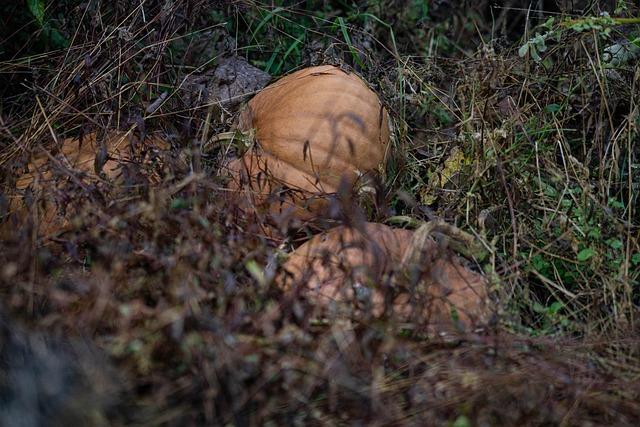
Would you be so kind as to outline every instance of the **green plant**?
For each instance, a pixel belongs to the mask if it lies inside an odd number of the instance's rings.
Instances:
[[[5,408],[17,400],[21,413],[69,425],[420,425],[426,419],[434,425],[634,425],[640,417],[640,380],[637,336],[640,263],[638,195],[640,146],[635,58],[609,46],[638,43],[638,22],[613,27],[605,40],[595,7],[613,4],[594,1],[585,16],[571,15],[576,27],[562,25],[568,12],[562,10],[531,45],[544,65],[522,59],[510,41],[519,28],[499,28],[525,13],[514,9],[488,17],[490,2],[236,0],[208,2],[124,2],[45,0],[43,19],[69,38],[69,48],[45,51],[29,39],[42,28],[24,2],[4,2],[0,8],[10,18],[2,33],[2,113],[0,120],[0,217],[16,202],[35,212],[43,206],[36,193],[41,189],[55,206],[65,207],[69,226],[47,239],[40,236],[34,222],[10,223],[0,242],[0,337],[0,377],[22,379],[9,384],[10,399],[0,398],[0,425],[16,422]],[[265,191],[265,173],[256,175],[249,202],[229,184],[227,165],[231,157],[261,153],[236,126],[237,110],[218,100],[212,82],[232,83],[234,75],[220,75],[222,60],[240,57],[280,77],[312,64],[340,64],[342,75],[361,75],[375,92],[388,112],[394,126],[386,179],[365,182],[364,190],[376,189],[375,207],[365,214],[404,227],[445,223],[483,248],[472,252],[442,234],[429,235],[442,249],[399,265],[389,274],[346,283],[359,310],[333,300],[320,307],[308,286],[315,270],[285,291],[276,280],[286,275],[283,252],[300,254],[307,239],[335,245],[315,259],[316,273],[337,264],[334,277],[357,278],[362,271],[339,257],[373,246],[360,209],[349,210],[352,195],[343,187],[337,191],[330,231],[313,238],[318,225],[260,214],[283,200],[281,191]],[[380,303],[390,315],[366,316],[371,294],[424,296],[419,278],[438,278],[437,258],[457,263],[467,276],[494,279],[486,295],[496,307],[482,332],[430,334],[420,305],[415,319],[391,315],[392,299]],[[80,134],[110,135],[125,128],[132,138],[87,167],[73,164],[69,151]],[[78,375],[41,376],[62,353],[80,354],[88,341],[93,357],[64,361],[94,381],[77,381]],[[35,182],[15,199],[16,177],[41,165],[44,158],[56,176]],[[214,42],[194,66],[173,43],[192,47],[203,39]],[[119,163],[116,173],[132,171],[130,182],[99,178],[102,161]],[[636,19],[633,2],[618,1],[611,19]],[[444,319],[465,322],[466,312],[453,305],[437,307]],[[142,142],[159,137],[172,144],[160,158]],[[68,418],[79,409],[93,411],[88,423]],[[120,388],[105,390],[105,366]],[[79,383],[82,393],[76,401],[61,400]],[[542,11],[531,10],[528,24],[545,21]],[[384,262],[384,247],[374,255],[374,269]],[[358,230],[360,237],[351,241],[345,229]],[[438,303],[452,296],[444,285]],[[17,333],[23,326],[39,333]],[[85,405],[87,399],[108,405]]]
[[[44,41],[44,50],[64,48],[68,46],[68,40],[63,35],[60,29],[62,25],[60,17],[47,17],[46,9],[44,0],[25,0],[29,10],[35,18],[41,33],[40,39]]]
[[[26,2],[30,11],[36,19],[39,25],[42,26],[44,23],[45,5],[44,0],[26,0]]]
[[[640,19],[632,18],[612,18],[606,11],[599,16],[590,16],[577,19],[566,18],[564,21],[556,22],[556,18],[548,18],[539,28],[544,31],[527,40],[519,49],[518,53],[521,58],[529,55],[537,62],[542,62],[542,54],[547,51],[547,40],[553,40],[557,43],[570,30],[576,33],[589,32],[597,35],[604,40],[609,39],[614,29],[622,26],[640,22]],[[605,62],[612,66],[620,65],[639,55],[638,40],[635,36],[628,45],[617,43],[606,47],[604,51],[607,56],[603,58]]]

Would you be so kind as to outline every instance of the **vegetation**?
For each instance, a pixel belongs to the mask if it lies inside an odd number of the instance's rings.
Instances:
[[[368,1],[204,0],[121,2],[58,0],[25,0],[1,5],[0,61],[0,424],[29,425],[546,425],[634,425],[640,417],[640,233],[640,126],[639,105],[640,12],[635,2],[549,1],[544,10],[528,9],[529,2],[506,1],[442,2],[380,0]],[[409,229],[438,218],[472,236],[488,255],[482,266],[492,284],[493,320],[470,333],[436,335],[426,327],[384,316],[316,317],[312,301],[284,291],[276,284],[287,252],[308,240],[317,230],[288,223],[265,232],[264,216],[248,212],[228,186],[227,161],[247,149],[235,126],[243,102],[269,81],[309,65],[332,64],[358,74],[378,93],[392,116],[395,140],[376,197],[362,208],[345,205],[337,224],[369,220]],[[58,160],[73,141],[90,141],[97,143],[89,168]],[[69,220],[56,231],[44,234],[39,223],[47,208]],[[121,165],[107,172],[113,133],[124,134]],[[222,70],[244,66],[242,89],[232,84]],[[46,175],[34,174],[34,166],[45,163]]]

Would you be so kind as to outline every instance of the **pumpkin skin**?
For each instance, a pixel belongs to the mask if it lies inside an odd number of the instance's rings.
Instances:
[[[64,185],[69,181],[82,185],[87,184],[90,180],[105,179],[114,185],[126,185],[128,181],[126,167],[140,167],[132,161],[135,154],[153,144],[158,150],[165,150],[171,147],[169,143],[157,137],[149,137],[140,143],[135,136],[122,132],[108,133],[100,145],[95,132],[84,135],[82,138],[69,138],[62,141],[58,152],[54,153],[42,151],[36,154],[29,166],[29,170],[18,177],[15,182],[15,188],[7,193],[14,193],[10,196],[7,215],[0,219],[0,236],[7,236],[32,216],[39,235],[47,236],[60,231],[68,225],[68,216],[61,213],[52,190],[57,189],[64,191]],[[37,209],[29,209],[23,201],[23,196],[28,188],[37,203]],[[67,174],[61,173],[65,169],[82,173]],[[98,176],[95,163],[103,163]],[[96,162],[96,157],[106,156],[103,162]]]
[[[283,265],[284,274],[278,277],[278,284],[288,293],[303,294],[320,310],[333,310],[342,305],[366,305],[375,319],[387,314],[405,322],[409,321],[425,326],[431,331],[444,332],[470,331],[477,326],[485,325],[492,314],[487,303],[488,283],[484,276],[466,269],[459,258],[431,239],[421,243],[419,261],[415,264],[405,262],[418,233],[400,229],[392,229],[382,224],[366,223],[362,227],[354,228],[340,226],[314,237],[291,253]],[[414,283],[412,290],[396,288],[394,283]],[[416,274],[420,275],[418,281],[410,281]],[[457,315],[456,320],[451,313],[454,308]],[[360,308],[351,314],[362,314]]]
[[[365,175],[383,170],[390,139],[390,122],[388,113],[377,95],[355,74],[349,74],[334,66],[320,66],[304,69],[287,76],[264,89],[248,102],[239,119],[238,129],[245,132],[254,130],[258,146],[230,164],[229,169],[234,180],[229,187],[236,189],[249,189],[256,205],[267,205],[274,212],[281,212],[289,207],[296,217],[306,219],[314,218],[326,205],[325,196],[336,193],[341,185],[353,186]],[[269,194],[282,193],[277,202],[267,201]]]

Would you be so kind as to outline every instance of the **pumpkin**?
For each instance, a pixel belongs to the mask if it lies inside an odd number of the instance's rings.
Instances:
[[[69,182],[82,186],[86,185],[90,179],[106,180],[113,185],[127,185],[131,180],[131,176],[139,172],[140,167],[134,158],[152,145],[157,149],[169,149],[169,144],[160,138],[150,137],[141,142],[129,133],[115,132],[109,134],[99,143],[95,132],[76,138],[69,138],[62,141],[55,152],[43,150],[36,152],[28,166],[28,170],[15,180],[15,188],[8,191],[10,195],[7,212],[2,219],[0,234],[5,236],[14,228],[25,221],[29,215],[35,215],[34,221],[40,234],[47,235],[60,231],[68,224],[68,218],[58,204],[54,193],[56,189],[64,192],[65,185]],[[27,193],[37,203],[29,209],[23,201]]]
[[[484,275],[467,269],[459,256],[451,250],[452,245],[440,243],[442,236],[438,229],[452,230],[452,238],[465,241],[469,236],[443,223],[436,222],[424,226],[416,231],[393,229],[383,224],[369,223],[356,227],[340,226],[315,236],[291,253],[283,265],[283,274],[278,277],[278,283],[287,293],[302,294],[323,311],[347,310],[351,316],[367,309],[376,318],[386,315],[394,316],[401,321],[414,322],[440,332],[469,331],[475,327],[486,324],[491,315],[488,302],[488,283]]]
[[[379,98],[358,76],[333,66],[318,66],[298,71],[265,88],[250,100],[240,116],[238,128],[245,133],[255,132],[254,148],[230,163],[229,169],[233,178],[230,188],[246,190],[255,206],[265,206],[278,213],[288,209],[298,218],[307,219],[314,218],[326,205],[326,196],[336,193],[342,184],[352,187],[359,181],[364,186],[364,177],[375,172],[382,172],[390,138],[390,121],[388,113]]]

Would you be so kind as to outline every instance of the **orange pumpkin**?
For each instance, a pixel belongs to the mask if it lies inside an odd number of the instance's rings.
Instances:
[[[333,66],[320,66],[300,70],[265,88],[249,101],[239,120],[239,129],[245,132],[255,130],[255,147],[229,165],[233,181],[230,188],[246,190],[255,206],[268,206],[273,213],[290,209],[297,218],[312,219],[326,204],[325,195],[336,193],[342,182],[351,187],[373,172],[382,172],[390,138],[389,115],[379,98],[359,77]]]
[[[420,230],[414,231],[392,229],[382,224],[367,223],[359,227],[337,227],[314,237],[291,253],[283,265],[284,274],[278,278],[279,285],[287,292],[302,293],[323,310],[335,310],[344,308],[345,304],[357,306],[356,313],[360,313],[364,304],[374,317],[380,317],[386,312],[402,321],[412,321],[437,331],[468,331],[487,322],[491,314],[487,301],[488,283],[485,277],[464,267],[460,257]],[[402,287],[403,283],[413,288]]]
[[[68,217],[60,210],[52,190],[63,190],[64,185],[70,181],[83,186],[91,179],[107,179],[112,185],[124,185],[128,181],[127,176],[131,171],[126,169],[133,164],[136,155],[153,144],[159,150],[169,149],[169,144],[160,138],[150,137],[141,143],[133,135],[122,132],[109,133],[100,144],[95,133],[87,134],[80,138],[69,138],[62,141],[57,152],[44,151],[37,152],[29,166],[29,170],[16,179],[15,188],[7,192],[12,194],[8,204],[8,212],[1,220],[0,234],[5,236],[13,229],[24,222],[29,215],[35,215],[34,221],[40,235],[49,235],[62,229],[68,224]],[[29,210],[22,200],[28,190],[36,204]],[[97,157],[102,160],[95,161]]]

